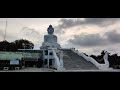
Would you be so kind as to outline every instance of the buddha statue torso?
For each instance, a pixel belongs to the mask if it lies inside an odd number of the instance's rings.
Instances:
[[[55,43],[57,43],[57,36],[53,35],[45,35],[44,38],[44,42]]]

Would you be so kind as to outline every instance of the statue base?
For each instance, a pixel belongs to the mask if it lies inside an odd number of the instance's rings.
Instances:
[[[44,42],[40,48],[41,49],[54,48],[61,48],[60,45],[61,44],[55,43]]]

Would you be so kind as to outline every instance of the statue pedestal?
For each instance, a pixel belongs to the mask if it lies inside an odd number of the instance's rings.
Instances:
[[[54,43],[44,42],[43,43],[41,47],[41,49],[50,47],[51,48],[60,48],[60,45],[58,43]]]

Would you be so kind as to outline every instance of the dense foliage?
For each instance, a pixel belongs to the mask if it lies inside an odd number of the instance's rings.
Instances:
[[[33,49],[34,48],[34,44],[31,42],[27,40],[19,39],[21,40],[15,40],[14,42],[2,41],[0,43],[0,51],[17,51],[19,49]]]
[[[119,54],[110,54],[109,52],[108,56],[108,60],[110,64],[110,67],[117,68],[115,69],[120,69],[120,56],[117,55]],[[104,62],[103,56],[105,55],[105,51],[104,50],[100,53],[102,54],[97,56],[93,55],[89,55],[97,61],[97,62],[103,64],[101,63],[105,63]]]

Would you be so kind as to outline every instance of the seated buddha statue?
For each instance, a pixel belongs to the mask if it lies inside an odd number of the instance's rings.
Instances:
[[[54,29],[51,24],[50,26],[49,24],[48,30],[47,28],[48,35],[45,35],[44,38],[44,42],[42,44],[41,48],[47,48],[45,47],[56,48],[60,48],[60,44],[57,43],[57,37],[58,36],[54,35]]]

